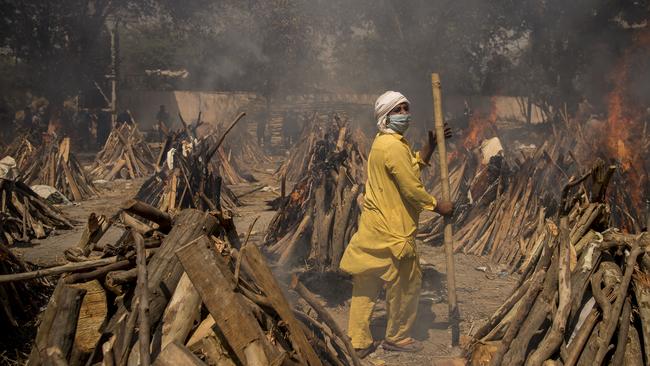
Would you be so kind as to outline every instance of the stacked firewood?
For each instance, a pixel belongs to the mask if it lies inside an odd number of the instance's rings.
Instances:
[[[459,215],[459,219],[464,220],[462,227],[455,233],[455,250],[477,255],[486,255],[496,262],[505,264],[514,269],[519,265],[539,238],[545,218],[555,213],[559,197],[552,194],[548,188],[553,186],[552,182],[560,182],[566,179],[555,167],[556,163],[546,154],[543,146],[534,156],[515,163],[512,168],[505,166],[503,159],[493,158],[492,162],[475,176],[475,178],[468,186],[469,197],[475,199],[464,216]],[[495,167],[495,161],[501,161],[500,165]],[[489,173],[492,168],[493,174]]]
[[[60,212],[31,190],[28,186],[21,182],[4,179],[0,179],[0,243],[9,246],[18,241],[23,242],[28,242],[32,239],[42,239],[55,229],[73,229],[73,223]]]
[[[239,163],[248,164],[252,163],[252,161],[242,160],[233,155],[233,149],[227,149],[225,146],[234,135],[230,135],[216,151],[211,160],[211,164],[214,170],[217,171],[227,185],[239,184],[251,181],[243,176],[249,175],[239,165]],[[201,143],[207,146],[216,146],[217,143],[221,134],[216,130],[212,130],[209,134],[201,138]],[[239,147],[238,150],[243,150],[243,147]]]
[[[90,171],[90,175],[96,179],[112,180],[116,177],[133,179],[141,177],[147,177],[154,172],[154,157],[143,136],[135,125],[121,124],[119,127],[113,128],[103,148],[97,155],[94,163]]]
[[[271,160],[259,145],[256,138],[247,130],[243,128],[240,128],[235,130],[223,144],[223,148],[230,160],[232,161],[246,163],[247,166],[257,166],[271,162]]]
[[[301,170],[296,173],[299,179],[287,197],[282,193],[279,204],[279,210],[272,220],[267,229],[265,240],[269,253],[282,265],[305,263],[316,271],[336,270],[346,245],[356,229],[360,210],[357,198],[361,192],[365,181],[363,168],[366,157],[346,124],[336,118],[332,122],[318,127],[310,126],[305,129],[311,133],[304,140],[309,142],[303,147],[309,150],[290,156],[290,160],[297,160]],[[285,166],[294,166],[292,162]]]
[[[39,145],[34,141],[27,135],[23,135],[14,139],[14,141],[3,150],[2,156],[10,156],[14,158],[16,162],[16,166],[19,170],[23,170],[29,167],[29,165],[33,158],[36,154],[39,149],[35,146]]]
[[[5,345],[11,342],[11,338],[16,336],[15,330],[34,319],[40,313],[40,307],[44,305],[47,301],[47,290],[48,286],[47,282],[42,279],[32,279],[32,280],[13,283],[4,283],[0,284],[0,292],[2,299],[0,302],[0,325],[5,331],[0,334],[0,344]],[[8,275],[30,271],[35,268],[12,253],[4,243],[0,243],[0,275]]]
[[[474,340],[468,351],[473,364],[494,365],[540,365],[544,364],[581,365],[647,365],[650,359],[650,258],[647,252],[650,247],[650,236],[647,232],[640,235],[624,234],[608,225],[610,208],[604,202],[604,189],[607,185],[602,168],[591,172],[591,185],[587,184],[585,177],[573,180],[564,190],[556,218],[541,223],[540,236],[521,267],[522,277],[518,286],[500,308],[472,335]],[[567,192],[578,186],[578,193],[567,199]]]
[[[45,143],[28,159],[23,162],[18,168],[20,175],[17,180],[22,181],[29,185],[42,184],[50,186],[55,188],[69,199],[75,201],[81,201],[97,195],[98,192],[86,172],[81,166],[74,155],[71,151],[70,138],[62,138],[61,143],[53,142]]]
[[[201,159],[192,152],[186,156],[181,151],[174,149],[168,156],[161,170],[144,182],[137,194],[137,198],[146,202],[166,212],[172,212],[186,208],[195,208],[203,210],[218,210],[222,204],[229,209],[237,204],[230,196],[221,194],[222,190],[222,179],[205,160]]]
[[[349,341],[312,293],[295,278],[290,287],[304,300],[301,306],[292,308],[257,246],[240,243],[231,220],[216,212],[211,213],[190,209],[182,210],[175,218],[139,201],[131,201],[124,206],[124,212],[150,229],[144,232],[130,225],[115,245],[99,247],[88,240],[77,248],[91,257],[59,267],[0,277],[0,284],[63,273],[43,315],[28,364],[120,364],[199,365],[273,364],[308,365],[360,365]]]
[[[580,176],[581,169],[571,151],[565,148],[568,143],[561,138],[552,142],[546,142],[531,152],[520,156],[513,154],[510,158],[499,155],[492,157],[486,165],[475,153],[467,152],[457,159],[450,170],[450,185],[455,208],[453,219],[455,251],[470,254],[487,256],[493,261],[507,266],[511,270],[516,270],[542,239],[545,220],[557,212],[560,196],[554,187],[567,182],[571,176]],[[427,243],[441,243],[443,219],[435,216],[422,224],[418,238]],[[606,166],[598,159],[595,163],[600,169],[601,180],[608,181],[617,177],[616,166]],[[612,213],[620,218],[620,211],[625,211],[624,200],[616,200]],[[617,191],[618,197],[629,197],[620,184],[612,184],[609,188]],[[626,221],[610,218],[610,224],[622,223]],[[439,191],[439,185],[432,190],[434,197]],[[607,193],[608,203],[612,195]]]
[[[313,149],[316,142],[323,135],[323,131],[329,119],[322,115],[315,114],[309,124],[303,126],[299,139],[290,150],[287,158],[276,171],[276,175],[291,182],[296,182],[302,178],[302,174],[305,170],[310,158],[310,154]]]
[[[173,212],[178,209],[189,208],[195,208],[203,210],[218,210],[223,207],[231,209],[241,204],[236,196],[224,183],[221,174],[222,170],[232,177],[239,177],[229,164],[212,164],[215,155],[221,156],[223,152],[217,140],[211,137],[197,139],[195,130],[188,127],[183,130],[167,133],[166,140],[161,150],[156,164],[158,172],[143,183],[137,195],[138,199],[142,200],[166,212]],[[219,169],[224,167],[230,167],[230,169]]]

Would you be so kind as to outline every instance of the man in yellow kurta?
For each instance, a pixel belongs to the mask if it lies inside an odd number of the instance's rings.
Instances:
[[[403,135],[410,121],[409,102],[401,93],[389,91],[378,98],[375,104],[375,114],[379,131],[370,150],[367,170],[368,176],[358,231],[354,234],[341,260],[340,268],[353,276],[353,290],[348,329],[354,347],[362,358],[373,351],[376,344],[372,338],[369,325],[375,301],[381,289],[385,284],[388,322],[383,347],[388,350],[411,352],[418,352],[421,348],[420,343],[408,335],[416,317],[422,276],[415,241],[415,236],[420,212],[424,210],[435,211],[446,216],[452,212],[452,203],[438,201],[424,190],[420,177],[420,169],[427,165],[435,146],[435,135],[429,131],[429,141],[421,153],[413,153]]]

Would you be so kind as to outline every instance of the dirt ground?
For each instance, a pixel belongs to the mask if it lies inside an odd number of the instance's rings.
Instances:
[[[424,275],[422,294],[413,336],[424,343],[424,350],[416,354],[405,354],[385,351],[380,348],[366,359],[376,365],[431,365],[434,358],[459,355],[461,350],[450,347],[451,337],[447,321],[447,306],[444,251],[442,247],[431,247],[420,243],[419,247]],[[491,268],[487,259],[459,254],[455,256],[458,300],[462,319],[460,326],[462,335],[482,324],[510,293],[517,280],[515,276],[498,274],[498,268]],[[122,180],[102,185],[100,197],[72,205],[59,207],[79,224],[73,230],[58,232],[43,240],[15,248],[15,252],[27,260],[43,266],[49,266],[64,263],[63,250],[76,244],[81,235],[85,221],[90,213],[111,215],[117,212],[121,203],[135,195],[143,180],[127,181]],[[251,223],[257,218],[251,234],[250,243],[261,243],[264,232],[274,214],[265,202],[279,196],[279,183],[272,173],[281,161],[278,157],[273,163],[266,166],[251,168],[258,182],[242,184],[231,187],[244,204],[236,210],[234,219],[240,236],[244,237]],[[306,286],[319,295],[341,327],[346,330],[352,284],[348,279],[338,275],[317,275],[309,274],[301,277]],[[385,303],[379,300],[373,316],[372,331],[376,340],[382,340],[386,322]],[[101,240],[114,242],[122,233],[121,228],[114,228]],[[275,269],[282,282],[287,280],[289,274]]]

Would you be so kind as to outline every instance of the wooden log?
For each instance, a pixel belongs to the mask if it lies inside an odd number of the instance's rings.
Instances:
[[[101,267],[89,272],[75,273],[63,277],[64,283],[75,283],[88,281],[95,280],[100,280],[104,278],[108,273],[115,271],[119,271],[133,266],[133,262],[129,259],[125,259],[118,262]]]
[[[143,218],[151,221],[159,225],[159,231],[166,233],[171,229],[172,219],[169,214],[161,211],[155,207],[141,201],[135,199],[131,199],[123,204],[122,208],[125,212],[135,214]]]
[[[110,171],[105,175],[104,179],[109,181],[113,179],[120,170],[124,167],[126,163],[126,159],[120,159],[115,162],[115,163]]]
[[[650,273],[650,267],[646,261],[648,254],[646,253],[643,257],[640,266],[640,271],[637,271],[633,279],[634,283],[633,289],[638,306],[637,309],[641,325],[641,332],[643,343],[642,351],[646,360],[650,360],[650,278],[648,274]]]
[[[352,212],[354,211],[353,206],[356,201],[361,186],[355,184],[349,189],[344,189],[342,195],[342,199],[340,203],[336,208],[334,223],[332,231],[332,244],[331,242],[332,255],[331,266],[333,270],[338,270],[345,246],[345,236],[347,227],[348,227]]]
[[[87,257],[93,249],[93,245],[96,244],[112,224],[112,220],[108,220],[105,215],[97,216],[92,212],[89,216],[88,220],[81,237],[75,248],[74,254],[78,253],[80,256]]]
[[[49,330],[42,329],[46,332],[44,345],[34,344],[40,354],[40,359],[47,359],[46,353],[48,348],[54,348],[59,349],[65,361],[69,358],[71,352],[78,320],[81,304],[86,291],[82,289],[73,288],[62,284],[62,288],[57,299],[58,303],[55,309],[56,313],[53,318]],[[28,364],[32,365],[31,360]],[[33,365],[41,363],[37,362]]]
[[[311,215],[305,215],[297,228],[287,243],[287,247],[282,253],[278,260],[278,264],[282,266],[287,265],[296,259],[295,254],[299,247],[306,239],[306,234],[312,226],[312,219]]]
[[[62,281],[59,281],[54,291],[42,316],[27,364],[31,366],[42,364],[41,356],[41,352],[47,348],[47,339],[49,332],[57,313],[57,309],[62,300],[61,300],[64,290],[64,285]]]
[[[150,354],[149,350],[150,338],[149,303],[148,279],[146,259],[146,254],[144,244],[144,239],[141,234],[131,231],[133,238],[137,257],[136,261],[137,265],[137,282],[136,295],[139,299],[138,308],[138,333],[140,357],[140,366],[150,366]]]
[[[187,346],[193,353],[200,353],[204,355],[209,365],[218,366],[235,366],[235,364],[230,357],[224,347],[216,336],[213,331],[212,334],[203,338],[192,346]]]
[[[0,283],[22,281],[42,277],[70,272],[75,272],[108,265],[117,262],[118,256],[110,257],[82,262],[69,263],[64,265],[47,268],[34,271],[4,275],[0,275]]]
[[[120,214],[120,218],[122,222],[125,226],[130,228],[143,235],[153,230],[153,228],[147,225],[134,217],[123,211]]]
[[[611,364],[614,365],[623,365],[628,339],[630,325],[631,307],[631,301],[630,296],[627,296],[620,316],[618,334],[617,342],[616,343],[614,356],[612,357]]]
[[[295,274],[292,274],[291,284],[290,288],[300,295],[316,312],[325,323],[344,344],[348,353],[348,355],[355,366],[360,366],[361,362],[351,343],[350,339],[342,330],[329,313],[320,303],[316,296],[303,285]]]
[[[106,294],[100,283],[96,280],[83,283],[70,285],[72,287],[85,290],[86,292],[81,304],[78,320],[74,337],[74,341],[69,362],[70,366],[79,365],[84,365],[86,360],[90,357],[94,349],[96,348],[101,336],[101,329],[106,319],[108,312]]]
[[[598,350],[594,359],[595,364],[601,365],[609,349],[609,343],[615,331],[623,305],[635,265],[637,259],[640,254],[642,254],[642,248],[635,244],[626,260],[625,272],[614,303],[608,318],[603,321],[603,326],[598,341]]]
[[[218,150],[225,139],[227,135],[235,126],[246,114],[245,112],[240,112],[235,118],[224,132],[220,138],[217,142],[206,155],[206,161],[210,161],[215,152]]]
[[[529,357],[527,361],[527,365],[537,366],[541,366],[543,362],[552,356],[556,352],[562,341],[568,317],[570,313],[571,307],[570,251],[570,241],[568,223],[568,218],[564,215],[560,220],[560,249],[558,279],[559,303],[554,315],[553,322],[549,331],[533,353]]]
[[[151,259],[147,269],[148,274],[149,310],[151,325],[155,327],[161,318],[169,300],[183,272],[182,266],[174,254],[177,248],[203,235],[211,235],[217,232],[219,225],[216,219],[207,213],[192,209],[182,210],[176,218],[173,227],[167,236],[162,241],[161,246]],[[117,343],[114,347],[115,359],[120,363],[126,360],[132,346],[129,342],[121,343],[132,338],[135,322],[128,323],[134,310],[130,311],[122,304],[111,319],[105,332],[111,332],[116,335]],[[128,325],[124,326],[125,318]]]
[[[64,162],[60,164],[63,168],[66,180],[69,188],[75,201],[80,201],[84,198],[83,197],[79,188],[76,182],[75,181],[73,176],[67,163]]]
[[[643,353],[641,343],[639,339],[639,335],[635,327],[629,327],[628,342],[626,346],[625,353],[622,365],[631,366],[643,366]]]
[[[188,244],[177,250],[176,254],[192,282],[229,345],[240,361],[244,364],[268,365],[270,361],[275,359],[275,352],[268,342],[267,338],[241,294],[234,292],[234,279],[230,270],[222,271],[223,266],[227,268],[222,258],[219,258],[212,248],[212,244],[208,238],[204,236]]]
[[[302,365],[322,365],[318,357],[309,343],[299,323],[294,316],[291,308],[283,293],[281,288],[267,264],[262,254],[255,245],[246,245],[242,251],[238,260],[239,262],[242,257],[250,276],[252,276],[256,283],[262,290],[273,307],[280,317],[286,324],[289,331],[289,338],[293,347],[297,354]]]
[[[132,282],[136,280],[137,276],[137,268],[132,268],[128,270],[118,270],[112,271],[107,273],[106,278],[106,284],[110,287],[114,287]]]
[[[575,336],[567,346],[567,357],[564,358],[564,366],[574,366],[577,362],[582,351],[599,319],[600,313],[594,306],[584,321]]]
[[[209,313],[207,316],[197,327],[186,344],[187,347],[191,349],[199,342],[204,338],[214,334],[213,327],[216,324],[213,317]]]
[[[533,274],[533,279],[528,290],[522,299],[521,303],[508,327],[504,336],[495,353],[493,354],[489,364],[491,366],[496,366],[501,365],[513,340],[523,324],[523,321],[531,309],[541,289],[544,278],[547,274],[546,270],[543,269]]]
[[[602,320],[596,326],[589,336],[589,337],[576,364],[578,366],[591,366],[596,365],[593,363],[597,347],[599,329],[602,329]]]
[[[482,338],[489,333],[490,330],[497,326],[510,311],[519,301],[528,290],[533,279],[533,277],[529,277],[521,286],[517,287],[505,301],[493,314],[487,321],[486,323],[476,330],[477,331],[471,336],[477,340]]]
[[[133,161],[131,159],[128,153],[128,152],[125,151],[123,155],[126,163],[127,171],[129,174],[130,179],[135,179],[136,177]]]
[[[187,273],[183,273],[174,293],[163,315],[162,322],[162,331],[161,348],[163,349],[169,344],[173,342],[184,342],[195,323],[200,317],[201,297],[192,284]]]
[[[329,225],[332,215],[325,201],[326,187],[325,187],[327,178],[323,177],[321,181],[313,189],[315,190],[313,198],[314,203],[313,208],[313,213],[306,213],[313,216],[312,234],[310,241],[310,247],[309,262],[312,262],[322,271],[322,264],[328,260],[329,229]]]
[[[176,342],[167,345],[156,359],[153,365],[156,366],[177,366],[181,365],[194,366],[206,366],[203,362],[195,356],[184,346]]]
[[[542,324],[546,319],[553,306],[551,305],[554,301],[558,286],[558,269],[559,261],[552,258],[549,268],[545,275],[542,291],[540,292],[528,314],[522,318],[523,322],[520,326],[519,332],[516,335],[503,359],[504,364],[523,364],[526,356],[530,341],[536,334]],[[553,257],[560,255],[555,249]]]

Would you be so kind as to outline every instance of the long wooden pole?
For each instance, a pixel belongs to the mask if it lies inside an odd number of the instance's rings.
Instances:
[[[138,319],[139,327],[138,334],[140,357],[140,366],[147,366],[151,365],[149,348],[150,340],[149,300],[148,289],[148,277],[146,259],[146,254],[144,240],[143,236],[139,233],[132,231],[137,259],[137,285],[136,292],[139,298],[138,311]]]
[[[457,305],[455,275],[455,268],[453,254],[453,235],[451,217],[444,217],[444,244],[446,256],[446,271],[448,292],[449,322],[452,332],[452,345],[455,346],[459,345],[460,333],[459,327],[460,313]],[[447,161],[442,108],[441,85],[438,73],[431,73],[431,79],[433,96],[434,112],[434,120],[439,160],[440,175],[442,188],[441,192],[442,200],[451,202],[449,177]]]

